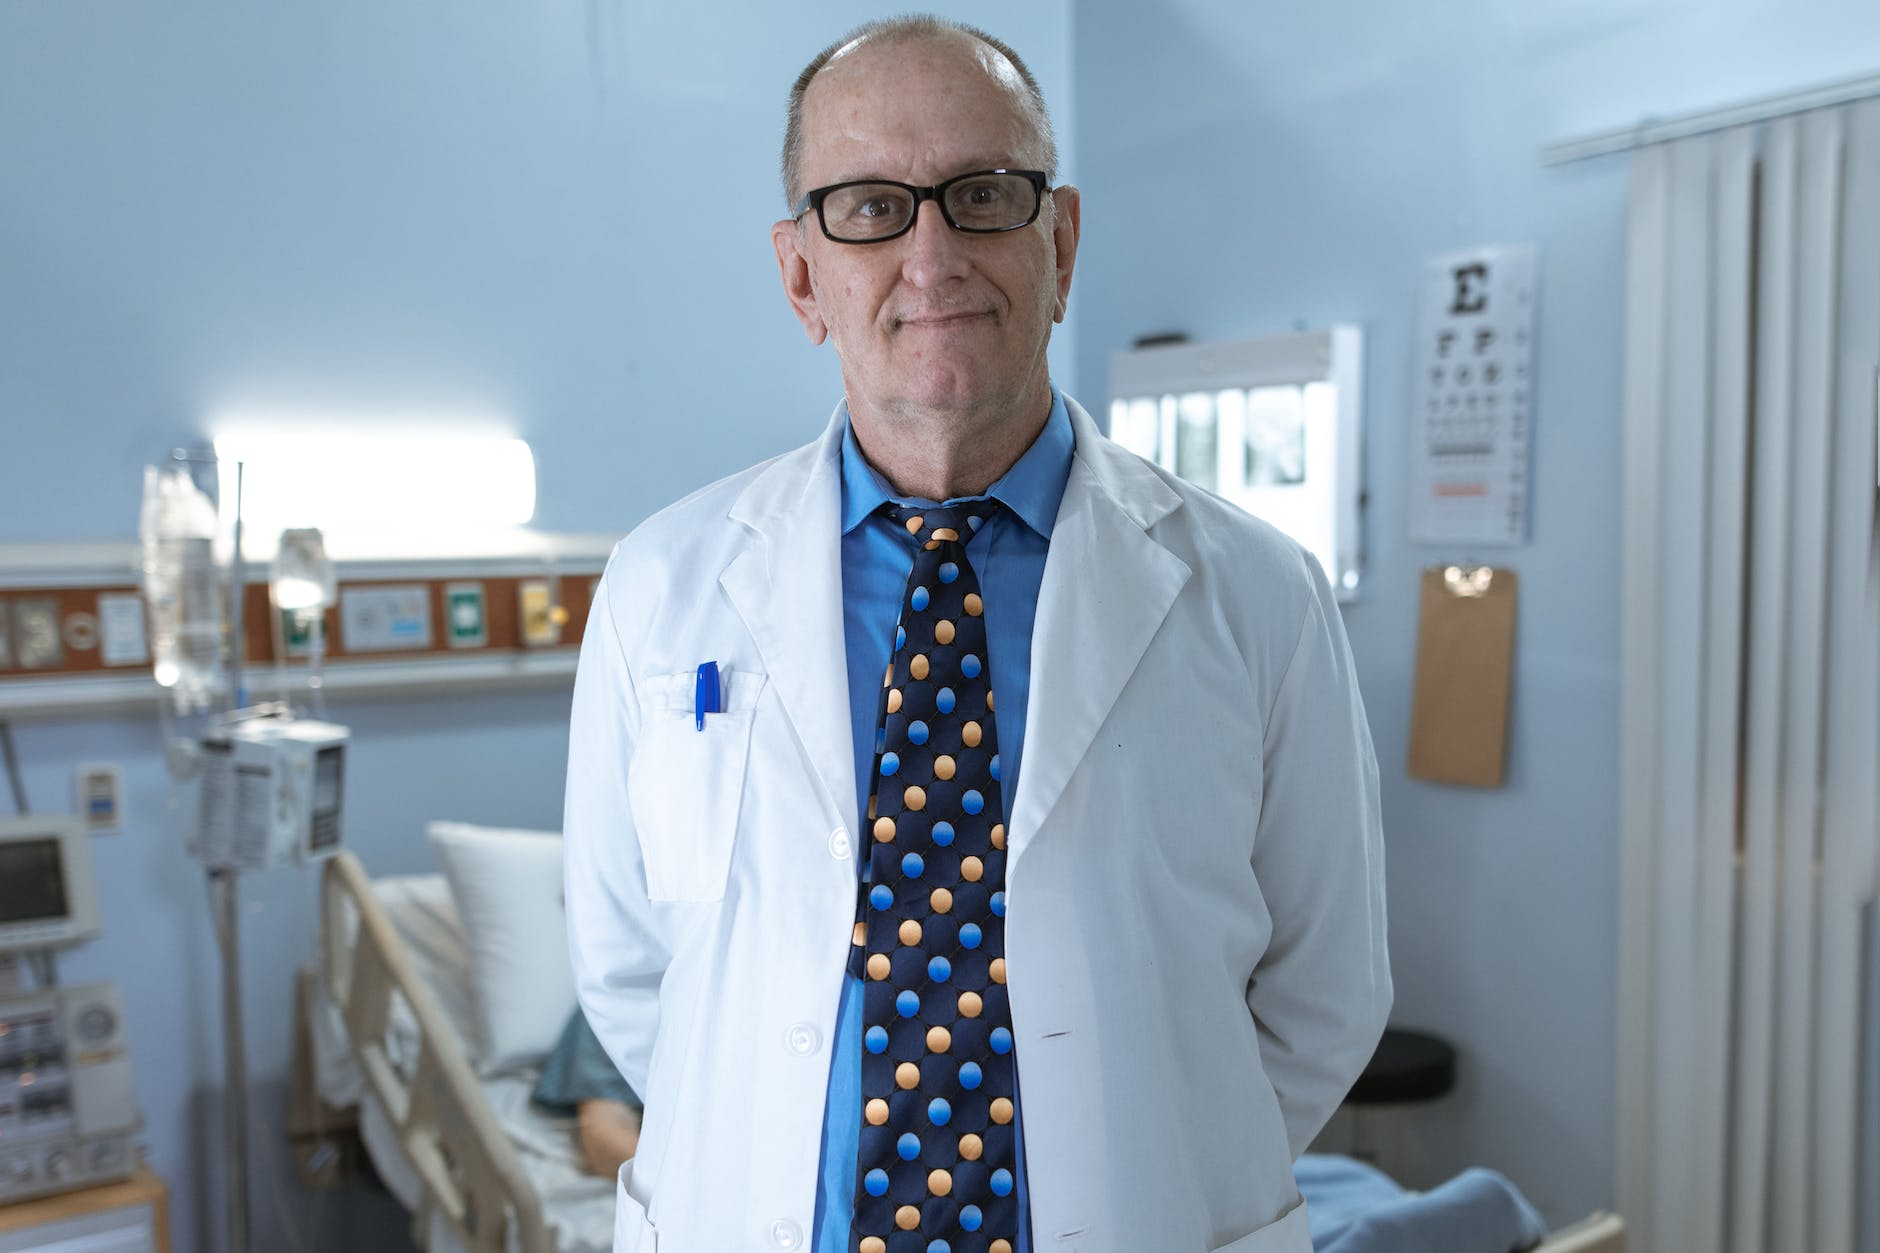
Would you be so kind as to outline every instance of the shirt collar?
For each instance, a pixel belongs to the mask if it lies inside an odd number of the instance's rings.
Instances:
[[[1031,446],[984,495],[996,499],[1039,535],[1049,539],[1068,479],[1076,440],[1062,395],[1053,386],[1051,409],[1044,427]],[[939,503],[901,495],[865,459],[843,406],[844,429],[841,452],[842,532],[849,533],[884,503],[933,505]]]

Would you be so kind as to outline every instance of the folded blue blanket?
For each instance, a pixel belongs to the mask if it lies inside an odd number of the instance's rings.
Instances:
[[[1508,1179],[1487,1169],[1470,1169],[1429,1192],[1408,1192],[1379,1170],[1347,1157],[1307,1154],[1296,1163],[1295,1176],[1308,1207],[1309,1225],[1315,1253],[1505,1253],[1532,1248],[1546,1232],[1538,1214]]]

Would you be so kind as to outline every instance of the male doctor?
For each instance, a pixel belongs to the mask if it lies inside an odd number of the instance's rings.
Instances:
[[[1045,347],[1068,299],[1080,230],[1079,191],[1056,183],[1052,131],[1037,84],[1014,52],[980,31],[916,17],[863,26],[811,62],[792,91],[783,165],[791,216],[771,228],[786,297],[813,344],[834,343],[846,393],[821,439],[673,504],[632,532],[611,558],[585,635],[574,700],[566,815],[568,920],[581,1004],[622,1074],[647,1103],[638,1155],[620,1170],[615,1248],[625,1253],[812,1250],[816,1253],[1306,1253],[1311,1243],[1291,1167],[1370,1057],[1390,1004],[1376,767],[1338,609],[1320,568],[1294,541],[1117,447],[1048,378]],[[1124,229],[1179,230],[1186,190],[1146,176]]]

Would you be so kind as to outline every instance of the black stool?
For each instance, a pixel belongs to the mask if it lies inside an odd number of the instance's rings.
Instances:
[[[1443,1096],[1454,1087],[1456,1062],[1454,1047],[1437,1036],[1405,1029],[1386,1028],[1370,1062],[1350,1090],[1344,1102],[1352,1107],[1352,1156],[1368,1162],[1376,1156],[1367,1135],[1367,1111],[1373,1107],[1427,1102]]]

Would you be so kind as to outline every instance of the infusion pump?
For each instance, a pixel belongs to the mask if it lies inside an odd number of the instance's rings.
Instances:
[[[132,1137],[139,1123],[120,999],[114,984],[90,984],[0,997],[0,1204],[130,1177],[136,1161]]]

